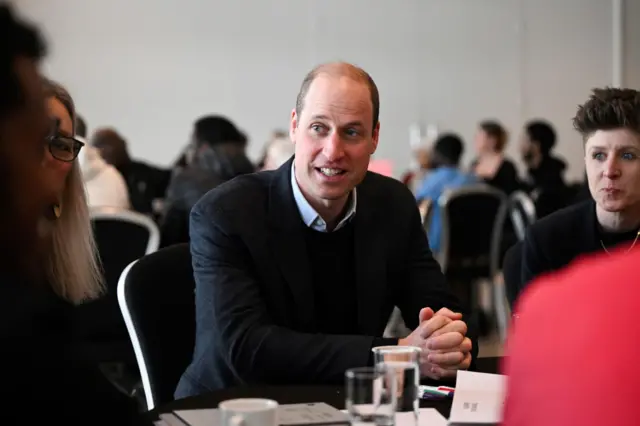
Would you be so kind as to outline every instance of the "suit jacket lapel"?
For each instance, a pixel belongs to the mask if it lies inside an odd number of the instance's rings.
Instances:
[[[386,291],[386,262],[384,234],[382,230],[383,224],[376,220],[376,212],[372,197],[376,195],[367,192],[366,180],[357,188],[357,208],[355,216],[354,238],[356,285],[358,304],[358,324],[361,332],[368,335],[376,335],[380,333],[380,313],[383,308]]]
[[[314,319],[314,301],[309,261],[304,236],[304,224],[301,218],[293,196],[291,185],[291,170],[292,160],[289,160],[275,172],[269,190],[269,215],[271,227],[269,235],[269,243],[272,248],[279,267],[293,295],[297,317],[301,322],[300,326],[305,329],[311,329],[315,328]]]

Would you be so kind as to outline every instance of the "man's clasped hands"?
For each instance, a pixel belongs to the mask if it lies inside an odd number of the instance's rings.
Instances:
[[[468,369],[472,360],[472,341],[466,336],[467,330],[467,325],[462,319],[462,314],[453,312],[447,308],[443,308],[436,312],[429,308],[423,308],[419,314],[419,326],[407,337],[399,340],[398,345],[419,347],[421,351],[420,356],[420,368],[421,376],[431,378],[436,380],[455,377],[458,370]]]

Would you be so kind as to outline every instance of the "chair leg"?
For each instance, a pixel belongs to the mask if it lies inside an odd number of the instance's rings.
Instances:
[[[494,279],[493,284],[494,306],[499,336],[501,341],[504,342],[507,336],[509,324],[511,320],[511,314],[506,295],[506,291],[503,276],[500,272]]]

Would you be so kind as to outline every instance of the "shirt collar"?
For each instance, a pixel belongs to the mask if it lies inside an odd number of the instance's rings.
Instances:
[[[291,184],[295,201],[301,217],[306,226],[321,232],[328,232],[326,223],[317,212],[309,203],[303,195],[295,177],[294,165],[292,163],[291,170]],[[345,226],[351,219],[355,215],[356,211],[357,198],[356,193],[356,188],[354,188],[349,199],[349,206],[346,213],[343,218],[334,229],[334,232]]]

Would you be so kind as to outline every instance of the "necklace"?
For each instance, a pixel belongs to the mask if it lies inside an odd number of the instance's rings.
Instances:
[[[634,247],[636,244],[640,235],[640,230],[639,230],[631,246],[625,252],[625,254],[629,253]],[[600,241],[601,245],[604,250],[608,255],[612,255],[612,254],[606,247],[601,239]]]

